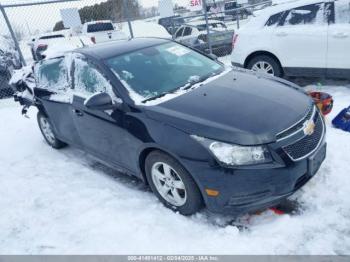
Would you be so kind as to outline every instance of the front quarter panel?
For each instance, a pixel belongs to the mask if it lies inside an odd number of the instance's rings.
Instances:
[[[140,142],[135,149],[131,161],[133,161],[133,171],[140,172],[139,158],[143,151],[151,148],[161,150],[171,155],[179,161],[181,162],[182,158],[200,161],[207,161],[210,157],[209,153],[196,141],[188,134],[182,131],[160,121],[151,119],[146,116],[146,114],[139,112],[133,112],[126,115],[125,124],[128,131],[134,138]]]

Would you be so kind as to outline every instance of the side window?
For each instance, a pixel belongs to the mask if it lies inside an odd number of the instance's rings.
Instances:
[[[267,27],[279,25],[285,12],[281,12],[276,14],[275,14],[270,17],[266,23],[265,26],[269,26]]]
[[[288,11],[288,14],[283,24],[285,26],[290,26],[310,24],[317,24],[321,25],[325,23],[325,18],[324,5],[323,3],[319,3],[317,4],[313,4],[300,7],[296,8],[293,9]]]
[[[36,73],[38,81],[38,87],[41,88],[50,90],[54,91],[65,90],[69,87],[69,79],[67,69],[63,57],[58,59],[52,59],[43,61],[36,69]]]
[[[75,69],[74,70],[74,88],[75,92],[84,97],[87,97],[95,93],[100,92],[105,92],[109,93],[113,97],[115,97],[112,86],[108,80],[97,70],[95,66],[88,62],[80,58],[76,58],[74,62]]]
[[[336,1],[334,2],[335,6],[335,23],[340,24],[350,24],[350,2],[349,0],[345,0],[343,1]]]
[[[182,34],[184,30],[184,29],[182,26],[176,33],[175,37],[177,38],[182,36]]]
[[[184,31],[183,36],[187,36],[191,35],[192,31],[192,28],[190,27],[185,27]]]

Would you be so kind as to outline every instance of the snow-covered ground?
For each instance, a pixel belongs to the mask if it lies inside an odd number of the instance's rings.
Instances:
[[[169,253],[180,254],[350,254],[350,134],[331,127],[330,120],[343,108],[350,104],[350,85],[346,86],[324,86],[323,89],[333,95],[335,100],[334,110],[327,118],[328,156],[317,176],[294,196],[303,206],[299,214],[278,216],[270,211],[241,219],[245,229],[241,230],[231,224],[232,217],[212,214],[205,211],[191,217],[184,217],[163,207],[153,194],[139,181],[116,172],[100,164],[84,153],[70,147],[57,151],[46,145],[36,124],[35,109],[29,111],[30,119],[21,117],[19,106],[10,100],[0,100],[0,117],[1,121],[0,134],[0,254],[7,254],[158,254]]]

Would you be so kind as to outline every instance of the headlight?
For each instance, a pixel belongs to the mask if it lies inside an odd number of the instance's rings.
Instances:
[[[272,160],[271,156],[268,150],[265,146],[242,146],[224,143],[192,135],[191,137],[198,141],[210,151],[215,157],[218,161],[226,165],[234,166],[249,165],[259,164],[271,162]]]

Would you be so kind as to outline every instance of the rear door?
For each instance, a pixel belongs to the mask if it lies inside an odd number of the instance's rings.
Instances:
[[[325,4],[322,2],[290,9],[283,13],[283,17],[275,29],[272,35],[272,43],[275,54],[279,59],[287,74],[298,75],[324,75],[326,68],[327,40],[327,29],[328,27],[327,18],[325,14]]]
[[[79,137],[72,118],[72,106],[71,83],[70,73],[66,66],[66,61],[62,58],[57,59],[44,60],[40,65],[37,66],[35,70],[37,82],[37,86],[35,89],[35,95],[42,104],[54,128],[55,132],[59,139],[65,142],[79,146]]]
[[[328,42],[327,65],[327,76],[332,77],[339,77],[350,78],[350,0],[339,0],[334,2],[330,3],[331,7],[330,16],[330,24],[328,30]]]

